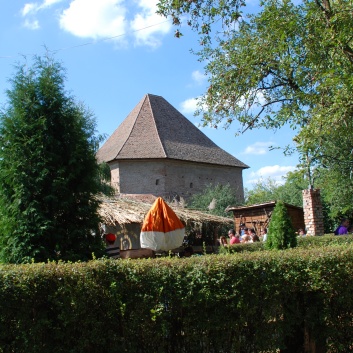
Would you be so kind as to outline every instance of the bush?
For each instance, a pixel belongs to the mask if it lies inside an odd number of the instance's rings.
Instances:
[[[278,201],[273,211],[270,222],[268,232],[268,236],[264,246],[268,249],[276,249],[280,250],[283,249],[292,248],[297,245],[297,237],[293,226],[284,203],[282,201]]]
[[[210,255],[182,259],[170,258],[127,261],[121,260],[102,260],[83,263],[55,263],[0,266],[0,301],[6,304],[0,305],[0,352],[32,353],[63,352],[79,353],[84,352],[217,352],[273,352],[297,344],[303,344],[303,335],[298,335],[304,329],[315,342],[319,342],[321,337],[326,343],[326,352],[344,352],[353,345],[353,327],[350,322],[353,315],[353,245],[336,245],[309,249],[293,249],[275,252],[267,251],[229,255]]]
[[[265,249],[264,246],[264,242],[255,242],[253,243],[243,243],[226,246],[220,246],[219,249],[219,254],[239,253],[246,252],[252,252],[261,251]]]
[[[332,234],[327,234],[323,236],[315,236],[297,237],[297,247],[307,249],[318,247],[336,246],[345,245],[353,245],[353,236],[350,235],[346,236],[332,236]],[[227,254],[247,252],[253,252],[262,251],[266,250],[265,246],[265,242],[256,242],[254,243],[248,243],[232,245],[227,247],[219,247],[219,254]]]

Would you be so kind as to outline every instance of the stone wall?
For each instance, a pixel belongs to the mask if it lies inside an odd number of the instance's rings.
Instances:
[[[237,191],[239,201],[244,200],[244,195],[242,175],[242,168],[237,167],[219,166],[210,164],[170,160],[126,160],[128,161],[120,160],[119,163],[111,164],[112,184],[118,192],[126,194],[152,194],[156,196],[167,197],[173,197],[177,195],[186,199],[193,194],[203,191],[206,185],[213,184],[220,184],[224,185],[228,184]]]
[[[110,165],[111,173],[111,184],[118,193],[120,193],[120,182],[119,165],[119,161],[112,161],[114,162],[110,162],[109,167]]]
[[[306,230],[306,235],[314,235],[318,236],[320,235],[324,235],[324,230],[323,215],[321,199],[320,194],[320,189],[307,189],[303,191],[303,199],[304,219]]]

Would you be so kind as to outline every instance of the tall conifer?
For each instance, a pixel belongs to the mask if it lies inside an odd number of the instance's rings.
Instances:
[[[295,247],[297,244],[297,239],[295,231],[285,205],[283,201],[278,201],[273,211],[270,222],[269,226],[267,239],[265,243],[266,248],[271,249],[276,249],[280,250]]]
[[[35,57],[33,66],[18,65],[16,75],[10,80],[12,87],[7,92],[8,100],[7,105],[0,114],[0,259],[4,262],[18,263],[32,261],[45,261],[49,259],[82,260],[92,258],[92,252],[98,255],[102,246],[97,230],[98,220],[97,208],[99,204],[95,197],[100,189],[99,169],[94,155],[98,145],[93,115],[82,105],[77,103],[64,89],[65,73],[60,63],[47,56]]]

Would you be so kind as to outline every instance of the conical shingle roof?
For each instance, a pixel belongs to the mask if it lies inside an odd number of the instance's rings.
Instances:
[[[247,168],[249,167],[216,145],[193,124],[161,96],[147,94],[143,98],[97,152],[97,158],[99,162],[110,162],[115,160],[138,159],[171,159]]]

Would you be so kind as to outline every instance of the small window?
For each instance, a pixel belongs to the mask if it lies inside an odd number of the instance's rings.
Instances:
[[[158,185],[159,185],[159,179],[156,179],[156,180],[155,184]]]
[[[190,188],[193,188],[193,183],[190,183]]]

